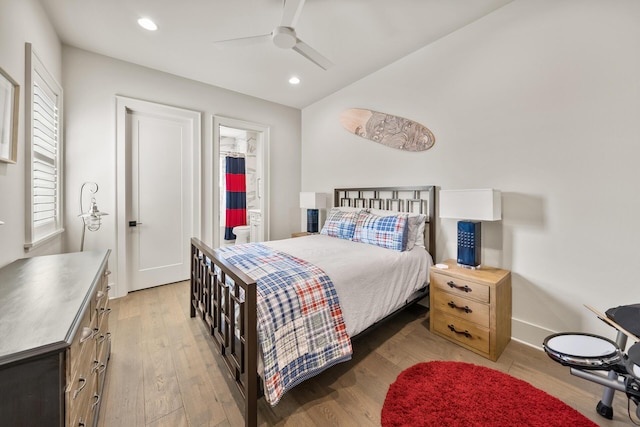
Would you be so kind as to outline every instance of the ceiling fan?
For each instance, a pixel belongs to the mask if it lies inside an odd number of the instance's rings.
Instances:
[[[230,45],[246,45],[265,42],[270,40],[275,46],[284,49],[292,49],[325,70],[329,69],[333,65],[331,61],[298,38],[295,30],[295,26],[301,13],[305,0],[283,0],[284,2],[282,17],[280,25],[274,28],[271,33],[261,35],[217,41],[216,44],[229,46]]]

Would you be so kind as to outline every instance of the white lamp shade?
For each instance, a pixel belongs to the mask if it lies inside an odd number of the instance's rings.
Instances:
[[[439,209],[441,218],[450,218],[483,221],[492,221],[501,220],[502,216],[501,209],[501,191],[493,189],[466,189],[464,190],[441,190],[439,193]]]
[[[324,193],[306,192],[300,192],[300,208],[311,209],[320,209],[326,207],[326,198]]]

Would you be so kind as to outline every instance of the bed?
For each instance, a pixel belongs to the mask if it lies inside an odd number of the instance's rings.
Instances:
[[[257,425],[257,402],[262,396],[274,406],[284,393],[303,380],[351,357],[351,340],[383,320],[428,295],[429,270],[435,250],[435,186],[413,187],[343,188],[334,190],[334,202],[320,234],[275,241],[239,245],[213,250],[195,237],[191,241],[191,280],[190,307],[191,317],[200,317],[244,398],[245,425]]]

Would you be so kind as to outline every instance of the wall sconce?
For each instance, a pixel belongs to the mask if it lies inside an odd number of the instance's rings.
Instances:
[[[326,207],[326,199],[324,193],[306,192],[300,192],[300,208],[307,209],[307,232],[312,233],[318,233],[318,225],[319,209]]]
[[[83,223],[80,251],[83,251],[84,246],[85,234],[86,229],[93,232],[98,230],[101,225],[101,217],[109,213],[102,212],[98,209],[94,195],[98,190],[98,185],[94,182],[86,182],[81,185],[80,200],[81,215],[77,215],[82,219]],[[83,197],[84,189],[88,185],[88,189],[92,195],[90,200],[90,204],[86,212],[83,207]]]
[[[492,221],[501,220],[501,191],[492,189],[478,189],[476,190],[443,190],[439,191],[440,205],[440,217],[462,219],[457,226],[458,251],[457,256],[457,262],[459,266],[475,269],[480,268],[481,260],[481,221]]]

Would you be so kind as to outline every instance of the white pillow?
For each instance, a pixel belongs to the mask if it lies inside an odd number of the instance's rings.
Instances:
[[[408,232],[406,250],[410,250],[415,246],[420,246],[425,247],[424,234],[426,214],[408,213],[409,216],[408,221]],[[396,216],[400,214],[407,214],[405,213],[387,210],[373,209],[368,209],[368,212],[374,215],[381,216]]]
[[[365,209],[363,208],[357,207],[343,206],[340,206],[331,208],[332,209],[338,210],[344,212],[359,212]]]

